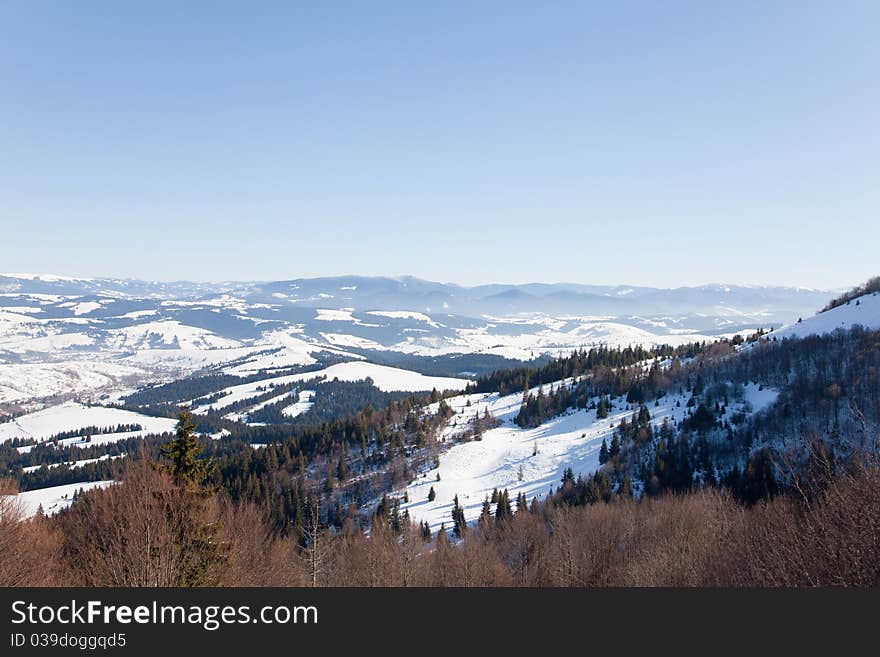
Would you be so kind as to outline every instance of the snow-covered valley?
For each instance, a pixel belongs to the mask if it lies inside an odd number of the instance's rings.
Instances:
[[[172,380],[198,371],[218,371],[242,376],[313,364],[322,352],[356,360],[380,352],[426,356],[449,354],[482,354],[524,360],[593,345],[680,344],[789,323],[819,305],[828,293],[818,290],[715,285],[667,290],[621,286],[544,285],[460,287],[408,278],[394,279],[346,277],[264,283],[174,284],[32,275],[0,275],[0,404],[24,404],[52,396],[113,398],[147,383]]]

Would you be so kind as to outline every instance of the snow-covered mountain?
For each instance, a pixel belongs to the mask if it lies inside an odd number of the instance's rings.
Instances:
[[[829,333],[839,329],[845,330],[857,325],[870,330],[880,330],[880,293],[873,293],[858,297],[845,304],[823,311],[794,323],[781,327],[772,333],[778,337],[802,338],[811,335]]]
[[[0,275],[0,293],[34,294],[123,299],[205,301],[212,298],[226,299],[227,304],[237,297],[250,305],[263,303],[275,308],[281,301],[303,307],[338,309],[345,308],[413,311],[471,316],[517,313],[588,314],[657,314],[671,312],[683,314],[769,314],[769,321],[780,322],[814,308],[828,297],[828,291],[803,288],[710,284],[702,286],[665,289],[639,286],[607,286],[572,284],[498,284],[470,287],[427,281],[412,277],[378,277],[344,276],[269,282],[171,283],[113,279],[79,279],[48,275]]]
[[[431,356],[456,353],[478,353],[525,359],[591,345],[676,344],[787,324],[825,304],[832,292],[794,288],[711,285],[678,289],[564,284],[488,285],[469,288],[411,278],[336,277],[272,282],[172,283],[110,279],[81,279],[49,275],[19,274],[0,276],[0,404],[62,394],[110,391],[211,368],[240,376],[313,363],[319,351],[357,359],[379,351]]]

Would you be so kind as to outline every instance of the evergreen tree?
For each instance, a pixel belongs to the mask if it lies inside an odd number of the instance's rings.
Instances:
[[[602,395],[600,398],[599,404],[597,408],[597,419],[603,419],[607,418],[608,414],[607,405],[605,395]]]
[[[345,453],[340,456],[337,466],[336,471],[336,479],[340,482],[345,482],[348,477],[348,472]]]
[[[609,449],[609,456],[612,460],[619,455],[621,451],[621,445],[619,436],[615,433],[612,440],[611,445]]]
[[[161,455],[171,462],[165,467],[178,484],[199,485],[204,481],[213,468],[213,461],[206,459],[199,459],[202,448],[195,434],[196,425],[193,420],[192,415],[188,410],[184,409],[179,412],[179,419],[176,429],[176,438],[161,447]]]
[[[512,517],[512,510],[508,491],[505,489],[503,493],[500,494],[495,514],[496,524],[506,521]]]
[[[489,522],[491,521],[491,505],[488,496],[484,500],[482,506],[481,513],[479,519],[479,525],[482,530],[486,530],[489,526]]]
[[[461,537],[464,535],[466,528],[466,523],[464,511],[459,502],[459,497],[455,495],[451,514],[453,522],[453,531],[457,537]]]
[[[400,512],[400,503],[398,499],[395,499],[393,503],[391,511],[390,524],[392,531],[398,534],[402,531],[402,524]]]

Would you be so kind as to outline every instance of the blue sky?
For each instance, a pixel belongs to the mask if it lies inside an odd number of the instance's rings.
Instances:
[[[3,2],[0,24],[0,271],[161,279],[275,279],[334,274],[400,275],[463,283],[557,281],[675,286],[719,281],[833,287],[855,284],[877,272],[880,243],[880,39],[878,2],[636,2],[167,3]]]

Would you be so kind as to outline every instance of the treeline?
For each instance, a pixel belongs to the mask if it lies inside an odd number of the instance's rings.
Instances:
[[[708,345],[704,343],[692,343],[677,347],[673,347],[666,345],[653,348],[647,348],[637,345],[623,348],[595,347],[588,350],[580,349],[568,356],[553,358],[542,367],[529,366],[510,369],[498,370],[487,376],[482,376],[466,389],[466,393],[497,392],[504,395],[564,379],[583,375],[601,368],[608,369],[622,369],[637,364],[659,359],[674,358],[678,359],[691,358],[704,351]]]
[[[143,426],[138,423],[121,423],[114,426],[107,426],[103,427],[95,426],[91,426],[65,431],[59,432],[47,438],[45,442],[52,443],[72,438],[87,438],[93,435],[104,435],[116,433],[133,432],[143,430]]]
[[[466,377],[486,375],[498,370],[526,367],[540,367],[550,359],[544,356],[527,361],[509,358],[493,354],[462,353],[433,356],[424,356],[391,351],[379,351],[353,348],[348,350],[363,355],[371,362],[418,372],[427,376],[446,377]]]
[[[23,474],[18,481],[20,491],[27,491],[75,483],[81,483],[113,479],[114,465],[109,458],[105,460],[82,464],[75,466],[63,463],[51,468],[45,465],[38,469]]]

